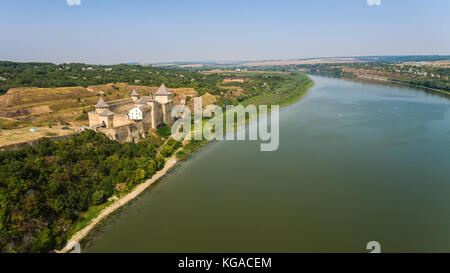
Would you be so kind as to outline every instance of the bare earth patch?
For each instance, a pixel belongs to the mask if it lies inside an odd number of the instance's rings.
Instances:
[[[75,131],[70,129],[68,130],[62,130],[62,126],[52,128],[44,127],[29,127],[17,129],[5,129],[1,130],[0,135],[0,147],[7,145],[14,144],[31,141],[39,139],[43,137],[52,137],[66,135],[74,133]],[[30,129],[38,129],[34,132],[30,131]]]

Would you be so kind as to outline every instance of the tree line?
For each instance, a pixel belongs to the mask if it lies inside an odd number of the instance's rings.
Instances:
[[[110,65],[93,65],[78,63],[61,64],[43,63],[23,63],[0,61],[0,94],[3,94],[11,88],[20,87],[38,87],[42,88],[59,87],[100,85],[115,82],[121,82],[129,84],[137,84],[147,86],[158,86],[164,83],[171,88],[186,87],[191,87],[198,91],[200,95],[206,92],[217,95],[220,91],[218,85],[222,80],[221,76],[213,75],[203,75],[195,71],[172,68],[164,68],[147,65],[130,65],[126,64]]]

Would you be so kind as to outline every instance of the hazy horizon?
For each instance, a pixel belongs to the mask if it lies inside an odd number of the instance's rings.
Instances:
[[[164,1],[74,0],[10,1],[0,0],[0,23],[4,26],[0,48],[0,60],[27,62],[42,62],[63,63],[78,62],[94,64],[196,62],[229,62],[275,60],[291,60],[309,58],[336,57],[426,55],[450,55],[450,19],[444,11],[450,9],[450,2],[445,0],[420,1],[416,0],[394,0],[304,1],[282,0],[276,2],[265,0],[214,2],[204,0],[190,1]]]
[[[61,62],[39,61],[25,61],[27,60],[20,61],[4,59],[0,59],[0,61],[12,62],[23,63],[30,63],[34,62],[41,63],[51,63],[55,64],[72,63],[83,63],[93,65],[107,65],[130,64],[139,64],[143,65],[148,64],[152,65],[163,64],[169,64],[174,63],[178,64],[183,63],[190,63],[194,64],[211,63],[223,65],[240,63],[253,62],[288,61],[316,59],[353,58],[376,57],[389,57],[428,56],[435,56],[450,57],[450,55],[442,54],[410,54],[408,55],[378,55],[356,56],[324,56],[300,58],[273,59],[265,59],[243,60],[234,60],[230,61],[226,60],[194,60],[190,61],[178,60],[170,61],[150,62],[128,61],[119,62],[106,64],[106,63],[80,62],[81,61]]]

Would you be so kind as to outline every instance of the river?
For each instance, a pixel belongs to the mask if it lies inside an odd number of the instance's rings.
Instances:
[[[125,207],[121,209],[90,235],[82,248],[82,252],[368,252],[365,247],[369,241],[379,241],[382,252],[450,252],[450,100],[410,87],[378,85],[313,76],[315,84],[302,100],[280,110],[280,145],[278,151],[261,153],[258,141],[224,141],[211,143],[180,164],[163,179]]]

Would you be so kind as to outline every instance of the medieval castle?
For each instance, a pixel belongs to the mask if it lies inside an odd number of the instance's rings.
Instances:
[[[105,102],[101,96],[95,107],[95,111],[88,112],[90,129],[106,134],[110,138],[114,140],[126,142],[134,142],[145,137],[148,129],[155,129],[164,124],[170,124],[174,121],[171,116],[172,106],[173,108],[172,94],[163,83],[155,94],[153,99],[152,95],[140,97],[134,89],[131,94],[131,98]]]

